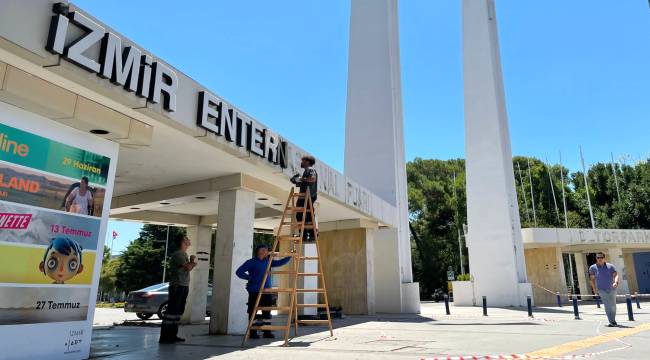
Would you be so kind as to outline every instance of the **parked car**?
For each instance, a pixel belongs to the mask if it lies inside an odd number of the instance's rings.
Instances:
[[[160,283],[135,291],[130,292],[126,300],[124,308],[125,312],[134,312],[138,318],[145,320],[150,319],[155,313],[159,319],[162,319],[167,310],[168,302],[169,283]],[[206,315],[210,317],[210,307],[212,295],[212,285],[208,284],[206,308]]]

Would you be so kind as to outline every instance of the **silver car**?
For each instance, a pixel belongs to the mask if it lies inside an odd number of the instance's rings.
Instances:
[[[150,319],[155,313],[159,319],[162,319],[167,310],[169,283],[161,283],[139,290],[130,292],[125,303],[124,312],[134,312],[138,318],[145,320]],[[207,300],[206,305],[206,315],[210,317],[210,307],[212,295],[212,285],[208,284]]]

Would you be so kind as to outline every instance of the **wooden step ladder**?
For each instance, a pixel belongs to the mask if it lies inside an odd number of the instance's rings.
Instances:
[[[242,343],[242,347],[249,338],[251,330],[284,330],[284,346],[288,346],[291,327],[294,324],[294,337],[298,335],[298,325],[328,325],[331,337],[333,332],[331,317],[322,264],[320,260],[320,248],[317,221],[313,203],[308,188],[305,193],[297,192],[292,188],[289,194],[276,234],[274,243],[270,253],[270,257],[255,304],[253,313],[250,320]],[[256,325],[255,315],[262,310],[268,311],[275,310],[287,311],[287,320],[286,325]],[[270,293],[289,293],[289,306],[268,306],[264,307],[259,305],[262,294]],[[327,315],[327,320],[299,320],[297,311],[302,308],[311,308],[324,309]],[[315,242],[316,247],[316,256],[302,256],[303,235],[307,229],[313,229],[314,239],[307,243]],[[264,288],[269,275],[288,275],[288,288]],[[288,256],[292,257],[291,270],[272,270],[272,262],[274,258],[281,258]],[[298,295],[307,293],[314,293],[322,295],[323,303],[298,303]],[[315,288],[298,288],[298,279],[311,276],[317,277],[319,286]],[[305,261],[318,261],[318,272],[301,272],[301,263],[304,269]],[[288,242],[289,252],[281,252],[280,244]],[[306,223],[307,213],[312,213],[312,223]],[[301,197],[305,206],[297,206],[297,202]],[[297,214],[302,214],[301,222],[297,220]]]

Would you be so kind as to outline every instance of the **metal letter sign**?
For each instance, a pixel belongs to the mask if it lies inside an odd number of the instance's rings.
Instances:
[[[110,32],[106,32],[104,28],[86,16],[77,11],[69,12],[64,4],[59,3],[54,5],[53,11],[57,14],[52,17],[46,48],[51,53],[60,55],[65,59],[103,78],[107,78],[112,82],[137,95],[145,98],[152,103],[158,103],[162,100],[164,110],[172,112],[176,110],[176,91],[178,87],[178,77],[169,67],[158,61],[153,61],[151,56],[142,54],[141,50],[129,46],[123,49],[121,40],[117,35]],[[84,32],[83,36],[67,41],[68,29],[71,23]],[[98,59],[88,57],[85,52],[100,42],[100,54]]]

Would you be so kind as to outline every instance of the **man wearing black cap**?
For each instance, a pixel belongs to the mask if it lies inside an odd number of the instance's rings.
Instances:
[[[312,205],[317,201],[318,176],[314,167],[315,163],[315,159],[313,156],[307,155],[301,158],[301,166],[304,170],[302,176],[296,175],[289,180],[299,187],[299,192],[304,193],[309,189]],[[314,228],[304,230],[303,237],[304,241],[315,241]],[[304,207],[306,199],[300,196],[296,202],[296,207]],[[312,214],[308,211],[305,216],[305,224],[312,225]],[[302,222],[302,213],[296,213],[296,219],[298,222]]]
[[[249,294],[248,298],[247,309],[248,318],[254,315],[254,308],[258,295],[262,288],[262,283],[269,261],[269,249],[267,245],[262,244],[255,247],[255,256],[245,262],[237,269],[236,274],[240,279],[247,280],[246,288]],[[259,305],[268,307],[275,306],[275,294],[269,293],[264,293],[261,297]],[[272,261],[271,267],[279,267],[285,265],[291,260],[291,256],[281,259]],[[271,311],[264,310],[260,319],[265,320],[264,325],[270,325]],[[264,289],[272,287],[272,281],[270,273],[264,285]],[[264,338],[274,338],[273,332],[266,330],[262,333]],[[250,334],[250,338],[255,339],[260,338],[256,330],[251,330]]]

